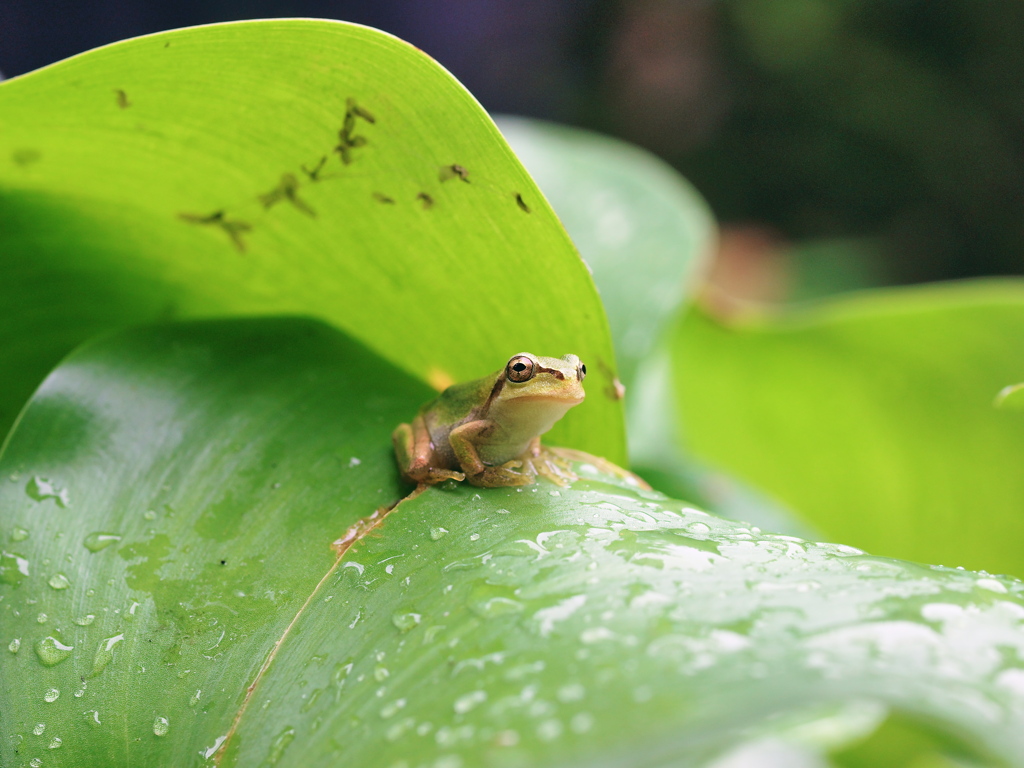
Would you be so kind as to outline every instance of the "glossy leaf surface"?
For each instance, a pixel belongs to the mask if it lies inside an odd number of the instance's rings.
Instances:
[[[697,765],[771,737],[819,755],[871,732],[892,708],[952,733],[975,756],[993,756],[1017,765],[1024,750],[1024,688],[1014,658],[1023,651],[1021,583],[868,556],[854,549],[760,532],[580,468],[584,478],[567,490],[544,483],[521,489],[434,488],[399,505],[339,559],[329,545],[357,518],[400,493],[386,437],[394,422],[424,394],[423,386],[336,332],[306,320],[258,320],[168,326],[127,332],[89,344],[56,369],[27,409],[0,458],[3,559],[0,583],[2,763],[43,760],[45,765],[510,765]]]
[[[18,410],[52,366],[76,344],[106,329],[168,318],[295,313],[315,316],[345,330],[400,368],[439,387],[496,371],[515,352],[580,355],[593,371],[594,393],[553,435],[554,441],[625,461],[621,405],[608,394],[616,369],[603,310],[588,274],[556,217],[479,104],[445,70],[418,49],[375,29],[322,20],[268,20],[183,29],[116,43],[0,84],[0,246],[5,276],[0,285],[0,359],[6,374],[0,385],[0,432],[5,432]]]
[[[680,325],[674,344],[681,427],[694,453],[777,495],[829,537],[891,556],[1024,575],[1024,414],[992,406],[995,395],[1008,383],[1024,379],[1024,288],[1019,281],[993,281],[885,291],[838,300],[780,318],[723,326],[696,311]]]

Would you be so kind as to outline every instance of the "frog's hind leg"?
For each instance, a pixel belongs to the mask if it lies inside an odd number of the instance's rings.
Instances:
[[[515,471],[514,467],[520,466],[522,462],[512,461],[500,466],[488,466],[480,458],[474,443],[475,438],[489,435],[495,427],[494,422],[484,419],[480,419],[463,424],[452,430],[449,436],[449,441],[460,467],[465,471],[469,484],[480,487],[500,487],[526,485],[533,482],[532,475]]]
[[[397,462],[402,475],[406,479],[416,483],[436,484],[451,479],[461,481],[466,477],[463,473],[430,466],[433,453],[429,432],[421,417],[417,416],[412,425],[403,423],[394,430],[392,437]]]

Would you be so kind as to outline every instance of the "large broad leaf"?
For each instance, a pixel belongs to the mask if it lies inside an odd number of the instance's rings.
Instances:
[[[47,371],[74,345],[106,328],[165,318],[298,312],[318,317],[344,329],[402,369],[437,386],[490,373],[518,351],[581,355],[595,376],[591,398],[555,431],[555,439],[621,461],[625,456],[620,404],[612,397],[615,366],[603,311],[586,270],[552,211],[480,106],[460,84],[420,50],[378,31],[337,21],[271,20],[179,30],[117,43],[0,84],[0,248],[4,277],[0,284],[0,434]]]
[[[1020,282],[982,283],[895,290],[840,300],[778,318],[724,326],[696,311],[680,325],[674,344],[678,398],[686,440],[697,454],[778,495],[831,538],[894,556],[1024,575],[1024,414],[992,406],[998,391],[1024,377],[1024,287]]]
[[[89,344],[55,370],[29,405],[0,458],[0,509],[4,509],[0,612],[5,650],[0,657],[0,763],[54,766],[114,765],[617,766],[697,765],[726,753],[722,766],[758,754],[820,755],[862,738],[886,721],[867,745],[843,751],[843,766],[911,734],[911,758],[953,748],[1024,765],[1024,686],[1015,658],[1024,651],[1022,583],[867,556],[851,548],[762,533],[648,492],[638,492],[581,466],[585,478],[566,490],[544,483],[521,489],[434,488],[399,505],[346,549],[330,545],[359,517],[400,495],[387,439],[391,426],[427,393],[422,385],[329,328],[305,321],[264,320],[182,325],[129,332]]]

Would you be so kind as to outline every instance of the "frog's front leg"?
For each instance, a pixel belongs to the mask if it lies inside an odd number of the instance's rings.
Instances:
[[[469,483],[479,487],[496,487],[526,485],[533,482],[532,476],[515,471],[510,466],[519,462],[510,462],[502,466],[488,466],[480,458],[475,444],[476,438],[487,437],[498,426],[490,420],[481,419],[465,423],[452,430],[449,435],[449,441],[458,462],[465,473]]]
[[[392,437],[397,460],[402,476],[406,479],[416,483],[436,484],[451,479],[462,481],[465,477],[462,473],[433,466],[434,452],[429,431],[422,416],[418,415],[411,424],[400,424],[394,431]]]

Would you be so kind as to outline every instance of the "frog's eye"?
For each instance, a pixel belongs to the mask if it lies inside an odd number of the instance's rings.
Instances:
[[[585,364],[581,364],[578,373],[578,377],[579,381],[583,381],[587,373]]]
[[[519,383],[525,382],[529,380],[534,376],[535,368],[533,360],[524,356],[518,356],[511,359],[508,363],[506,369],[506,376],[509,381]]]

